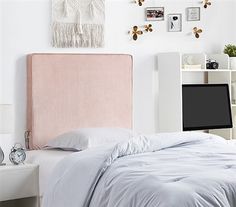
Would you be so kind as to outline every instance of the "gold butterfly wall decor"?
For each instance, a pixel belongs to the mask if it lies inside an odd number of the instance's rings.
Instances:
[[[200,37],[200,33],[204,32],[203,31],[202,29],[195,27],[193,28],[193,32],[196,38],[198,39]]]
[[[202,3],[204,4],[204,8],[206,8],[211,5],[211,4],[210,0],[204,0]]]
[[[145,0],[137,0],[134,2],[138,3],[139,6],[142,6]]]
[[[153,31],[152,24],[149,24],[144,26],[146,32],[152,32]]]
[[[143,34],[143,30],[142,32],[138,27],[139,26],[134,26],[131,32],[128,33],[131,33],[134,41],[136,41],[138,38],[138,36]]]

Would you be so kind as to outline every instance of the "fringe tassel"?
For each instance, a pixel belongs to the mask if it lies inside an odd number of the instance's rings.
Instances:
[[[89,47],[94,48],[103,47],[104,45],[104,26],[101,24],[89,24],[67,23],[62,23],[55,22],[52,26],[53,33],[52,46],[58,48],[68,48]],[[80,33],[80,29],[82,29],[83,33],[83,34]]]
[[[63,6],[64,11],[63,9],[63,15],[64,17],[68,17],[69,12],[68,9],[68,4],[67,0],[64,0],[64,6],[63,4],[64,8]]]
[[[79,34],[83,34],[83,29],[81,25],[81,13],[79,9],[77,12],[77,29]]]

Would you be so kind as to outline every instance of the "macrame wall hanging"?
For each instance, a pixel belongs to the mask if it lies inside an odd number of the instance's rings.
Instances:
[[[52,43],[53,47],[63,48],[80,47],[91,47],[95,48],[104,46],[104,33],[105,11],[105,0],[52,0],[52,33],[53,31]]]

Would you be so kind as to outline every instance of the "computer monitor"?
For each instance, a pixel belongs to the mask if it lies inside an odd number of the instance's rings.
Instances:
[[[231,105],[229,95],[229,91],[228,84],[184,84],[182,87],[182,92],[183,122],[183,131],[196,130],[214,129],[227,128],[232,128],[232,122]]]

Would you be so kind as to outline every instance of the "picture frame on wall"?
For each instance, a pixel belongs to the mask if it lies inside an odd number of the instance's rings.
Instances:
[[[146,21],[164,21],[164,17],[165,13],[164,11],[164,7],[148,7],[145,9],[145,13]]]
[[[168,14],[168,32],[182,32],[182,14],[178,13],[180,14]]]
[[[186,10],[186,17],[187,21],[200,21],[201,19],[200,14],[201,8],[199,7],[188,7]]]

